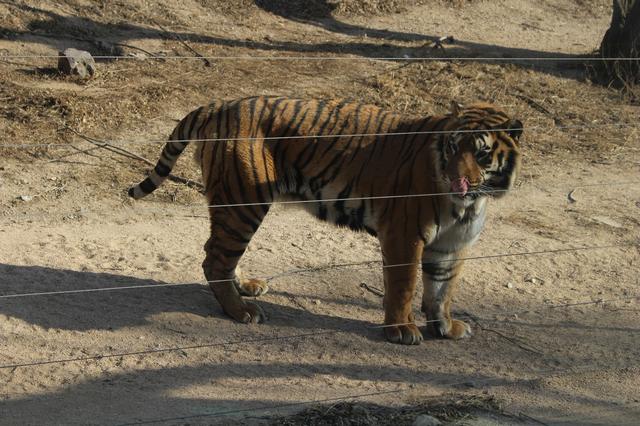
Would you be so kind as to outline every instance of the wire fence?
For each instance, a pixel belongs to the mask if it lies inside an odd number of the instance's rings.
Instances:
[[[255,277],[257,279],[269,282],[282,277],[307,273],[349,268],[366,268],[375,264],[381,264],[383,269],[406,267],[417,267],[421,265],[438,265],[444,263],[453,263],[463,261],[470,261],[511,257],[532,256],[573,252],[640,247],[640,243],[623,243],[621,244],[564,248],[512,253],[504,253],[480,256],[461,257],[434,262],[403,263],[395,264],[383,264],[382,260],[378,259],[338,264],[331,264],[308,268],[296,269],[283,272],[268,276]],[[9,299],[40,296],[48,296],[113,291],[186,286],[203,285],[200,283],[184,282],[182,283],[167,283],[143,285],[80,289],[39,292],[8,294],[0,295],[0,299]],[[232,282],[236,279],[205,280],[203,284],[216,284]]]
[[[217,204],[210,205],[202,204],[181,206],[192,209],[184,214],[179,214],[168,212],[164,209],[157,209],[137,206],[133,209],[124,211],[132,217],[138,217],[140,213],[157,214],[167,218],[202,219],[209,219],[208,215],[198,214],[196,209],[202,210],[207,209],[244,207],[251,206],[289,205],[310,204],[328,202],[375,200],[388,199],[405,199],[455,195],[463,195],[462,192],[435,192],[427,193],[354,197],[323,198],[306,200],[276,200],[269,202],[256,202]],[[550,188],[535,188],[539,191],[561,194],[571,203],[571,194],[580,189],[600,187],[605,187],[609,189],[627,187],[635,187],[640,186],[640,180],[624,182],[617,181],[588,184],[581,184],[576,181],[573,185],[569,184],[561,190]],[[12,217],[8,208],[0,216],[9,220],[12,224],[32,221],[32,220],[52,217],[51,213],[35,213],[16,212]],[[102,218],[106,217],[104,210],[91,211],[84,209],[69,211],[56,211],[56,215],[63,218],[84,218],[92,216]],[[494,190],[468,191],[464,194],[470,194],[485,195],[504,192],[515,193],[522,191],[522,187],[508,190]]]
[[[640,61],[640,57],[599,57],[595,56],[539,57],[448,57],[444,56],[426,57],[394,56],[318,56],[302,55],[280,56],[241,55],[215,56],[181,56],[177,55],[155,56],[95,55],[96,60],[179,60],[244,61],[434,61],[539,62]],[[0,370],[34,367],[75,362],[97,361],[115,358],[142,356],[171,352],[203,349],[219,346],[243,345],[314,337],[349,332],[353,330],[319,330],[312,332],[279,336],[249,337],[235,340],[207,342],[192,345],[176,346],[73,357],[5,364],[0,365]],[[331,398],[309,400],[286,403],[266,404],[248,408],[208,412],[172,417],[135,421],[122,425],[137,425],[229,416],[253,412],[292,408],[314,404],[329,403],[405,393],[412,388],[404,388],[347,395]],[[124,145],[189,142],[247,141],[278,139],[314,139],[348,137],[352,138],[404,136],[452,133],[452,131],[425,131],[421,132],[402,132],[248,138],[216,138],[185,140],[111,140],[102,142],[117,145]],[[522,256],[559,255],[564,253],[616,249],[639,248],[638,241],[618,244],[571,247],[544,250],[462,257],[443,261],[448,262],[468,261]],[[2,300],[42,296],[52,296],[167,287],[203,285],[200,283],[161,283],[158,284],[20,293],[0,295]],[[345,268],[364,268],[383,262],[378,259],[291,270],[259,278],[269,282],[286,276]],[[445,192],[378,196],[281,201],[280,204],[288,204],[424,197],[461,194],[457,192]],[[546,127],[540,125],[524,129],[532,133],[553,130],[576,130],[610,128],[637,128],[637,124],[627,123],[601,123],[592,125],[583,124]],[[537,309],[562,309],[580,306],[621,302],[640,301],[640,294],[614,298],[595,298],[585,301],[544,306]],[[0,148],[15,148],[26,149],[39,147],[54,148],[71,148],[71,144],[49,144],[1,143]],[[58,59],[60,55],[19,55],[0,55],[0,61],[30,59],[45,60]],[[531,372],[537,378],[553,375],[587,371],[589,369],[561,368]],[[600,186],[637,186],[639,181],[576,185],[570,189]],[[235,203],[210,205],[206,208],[220,208],[263,205],[272,203]],[[468,379],[462,381],[442,381],[432,383],[436,385],[453,386],[465,383]],[[382,268],[418,266],[424,262],[383,265]],[[408,323],[365,326],[365,330],[377,329],[409,324]],[[500,311],[501,315],[525,314],[535,309],[506,312]],[[487,378],[476,381],[487,384],[504,380],[504,378]],[[227,279],[207,281],[203,284],[213,284],[233,281]],[[471,315],[462,314],[457,318],[477,318]],[[421,324],[427,324],[438,320],[426,320]],[[476,132],[456,130],[456,133]],[[505,131],[514,129],[493,129]],[[500,190],[483,192],[504,192]]]
[[[380,137],[432,135],[453,134],[451,133],[462,134],[487,133],[489,131],[500,131],[523,130],[529,133],[540,132],[544,130],[578,130],[608,128],[638,128],[638,123],[600,123],[598,124],[584,124],[549,126],[536,126],[521,128],[504,128],[472,130],[473,129],[419,131],[361,133],[301,135],[256,137],[206,138],[180,139],[170,140],[166,139],[154,140],[106,140],[91,138],[94,142],[118,146],[177,143],[198,143],[260,141],[281,140],[297,140],[322,139]],[[0,148],[18,148],[22,149],[29,148],[75,148],[70,144],[40,143],[0,143]]]
[[[217,61],[462,61],[523,62],[527,61],[542,62],[583,62],[606,61],[639,61],[640,57],[610,57],[588,56],[531,56],[509,57],[475,56],[455,56],[451,57],[443,56],[363,56],[291,55],[272,56],[256,55],[203,55],[193,56],[171,55],[162,56],[120,55],[94,55],[93,59],[102,60],[192,60],[200,61],[204,60]],[[42,55],[30,55],[6,54],[0,56],[0,60],[39,59],[51,60],[60,58],[60,54]]]
[[[174,422],[201,419],[225,417],[250,413],[275,411],[300,407],[332,403],[332,405],[343,402],[390,395],[408,394],[416,389],[407,386],[396,389],[353,394],[336,397],[305,400],[301,401],[265,404],[253,407],[202,412],[193,414],[171,417],[161,417],[117,424],[117,426],[130,426]],[[540,370],[529,372],[530,381],[566,376],[572,374],[584,374],[601,372],[603,369],[590,367],[570,367]],[[433,386],[453,387],[469,384],[469,379],[463,380],[439,380],[435,379],[428,383]],[[473,379],[476,386],[485,386],[495,384],[499,384],[507,379],[506,377],[493,377],[489,378]],[[524,420],[533,420],[537,423],[547,425],[526,415]]]
[[[150,355],[172,352],[176,352],[227,346],[241,345],[307,338],[317,336],[323,336],[344,333],[351,333],[358,330],[346,329],[337,329],[333,330],[319,330],[311,332],[287,335],[262,337],[248,336],[234,340],[207,342],[191,345],[177,346],[98,354],[75,357],[61,358],[4,364],[0,364],[0,370],[42,366],[54,364],[62,364],[89,361],[99,361],[108,359]],[[510,316],[555,309],[560,309],[591,305],[603,305],[612,303],[633,301],[640,302],[640,293],[632,295],[612,298],[595,297],[587,301],[553,304],[539,307],[535,309],[504,311],[500,311],[500,316]],[[406,325],[424,325],[439,322],[439,320],[427,320],[422,322],[400,323],[381,325],[372,325],[359,327],[361,331],[375,330]],[[468,314],[458,314],[456,318],[464,319],[487,320],[480,316]]]

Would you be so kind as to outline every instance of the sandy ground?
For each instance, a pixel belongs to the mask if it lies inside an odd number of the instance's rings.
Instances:
[[[511,424],[637,424],[640,420],[640,308],[638,304],[640,215],[638,109],[611,90],[595,87],[580,77],[582,71],[539,64],[537,68],[479,60],[471,64],[426,63],[399,68],[396,62],[216,62],[211,70],[199,62],[101,61],[98,79],[86,84],[54,76],[33,58],[0,62],[0,126],[3,143],[32,144],[33,148],[0,148],[0,294],[142,286],[146,288],[0,299],[0,424],[122,424],[152,421],[168,424],[261,423],[270,414],[289,413],[301,407],[268,408],[281,405],[366,394],[361,400],[396,407],[428,398],[493,397],[507,413],[525,414]],[[387,344],[377,328],[382,319],[381,298],[362,287],[382,288],[379,264],[301,271],[332,265],[381,259],[376,239],[322,224],[297,209],[275,206],[253,240],[241,266],[255,277],[270,277],[270,292],[258,300],[270,318],[264,325],[240,325],[226,318],[203,282],[201,264],[208,226],[203,201],[195,191],[172,182],[146,201],[131,203],[124,190],[144,175],[145,165],[99,150],[62,158],[73,151],[35,146],[41,143],[88,145],[59,128],[64,124],[107,140],[162,140],[181,115],[210,98],[239,96],[257,93],[281,93],[302,96],[347,96],[410,112],[439,112],[451,100],[494,99],[508,107],[532,129],[524,134],[524,171],[513,195],[490,204],[487,228],[469,256],[510,254],[590,246],[608,248],[468,260],[455,311],[472,318],[474,337],[458,342],[429,339],[416,348]],[[189,54],[182,45],[150,22],[175,31],[204,54],[219,55],[346,54],[354,57],[434,54],[423,45],[433,36],[454,35],[458,42],[446,54],[467,53],[480,57],[585,54],[596,47],[608,23],[608,2],[550,1],[473,2],[460,7],[438,2],[419,2],[395,13],[337,15],[336,20],[279,15],[244,2],[115,2],[111,8],[92,1],[27,2],[38,11],[1,2],[0,54],[50,54],[62,46],[95,36],[157,52]],[[159,144],[129,144],[127,148],[155,160]],[[197,178],[194,167],[185,158],[175,172]],[[51,28],[73,29],[74,42],[60,34],[43,36]],[[85,358],[51,364],[46,361]]]

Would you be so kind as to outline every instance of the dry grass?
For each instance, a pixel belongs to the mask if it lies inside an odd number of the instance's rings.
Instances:
[[[412,425],[416,417],[424,414],[435,417],[445,423],[458,421],[479,413],[497,413],[502,415],[499,405],[493,398],[477,396],[446,395],[438,398],[411,405],[399,407],[382,406],[369,403],[340,402],[336,404],[311,407],[291,416],[270,418],[268,424],[274,426],[291,426],[303,424],[311,424],[319,426],[357,426],[361,425],[394,426],[407,426]]]

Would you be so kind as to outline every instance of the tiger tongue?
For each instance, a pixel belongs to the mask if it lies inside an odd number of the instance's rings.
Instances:
[[[455,180],[451,182],[451,186],[452,192],[458,193],[459,195],[463,196],[467,193],[468,189],[468,181],[466,177],[462,177],[460,178]]]

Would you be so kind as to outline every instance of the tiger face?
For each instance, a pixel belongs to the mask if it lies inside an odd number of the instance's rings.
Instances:
[[[487,111],[487,121],[477,121],[477,113],[483,109],[473,108],[474,127],[467,128],[463,127],[450,134],[444,136],[441,152],[442,160],[442,178],[448,185],[453,200],[469,204],[479,197],[486,196],[497,198],[502,196],[513,187],[520,165],[519,139],[522,132],[523,124],[518,120],[507,119],[501,123],[495,124],[496,116],[500,118],[500,113],[493,110]],[[465,121],[465,114],[462,110],[461,121]]]

